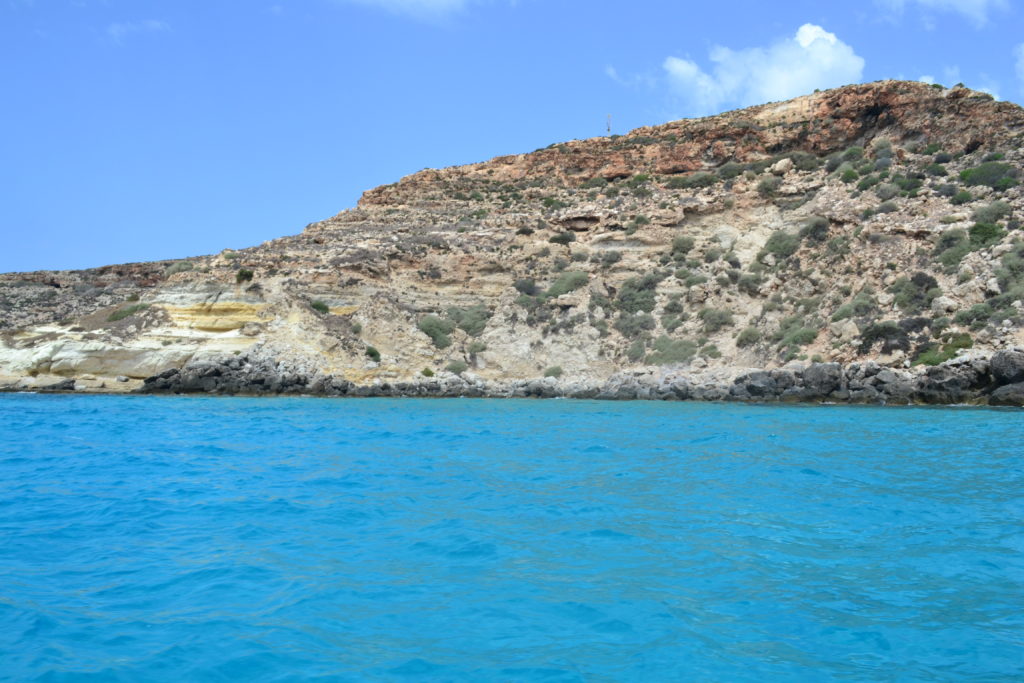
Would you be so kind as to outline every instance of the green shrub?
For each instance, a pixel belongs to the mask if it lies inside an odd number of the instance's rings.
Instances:
[[[853,162],[861,160],[864,155],[864,148],[857,146],[853,146],[842,152],[842,160],[848,162]]]
[[[889,291],[895,296],[895,302],[900,309],[909,314],[919,312],[928,308],[936,297],[941,295],[941,290],[938,286],[938,282],[931,276],[922,272],[917,272],[911,278],[903,277],[898,279],[891,287]]]
[[[721,353],[715,344],[708,344],[700,349],[700,354],[705,357],[714,359],[721,358],[722,354]]]
[[[514,288],[522,294],[529,296],[534,296],[538,294],[539,290],[533,278],[525,278],[519,279],[514,283]]]
[[[897,196],[901,191],[899,186],[893,183],[883,183],[875,188],[875,193],[878,198],[883,201],[889,200]]]
[[[192,271],[194,267],[193,263],[189,261],[176,261],[168,266],[165,271],[165,275],[168,277],[177,273]]]
[[[975,223],[968,231],[971,246],[975,249],[980,249],[995,243],[999,241],[1002,237],[1006,235],[1006,231],[994,224],[984,223]]]
[[[827,238],[830,225],[829,220],[821,216],[813,216],[806,221],[799,232],[801,238],[810,240],[814,242],[824,242]]]
[[[600,259],[600,263],[602,267],[607,268],[622,260],[622,254],[620,251],[610,250],[601,254]]]
[[[727,180],[735,178],[741,174],[744,169],[743,165],[733,161],[729,161],[722,165],[717,172],[720,178],[724,180]]]
[[[1017,243],[1011,251],[1003,255],[1001,259],[1001,267],[996,270],[996,274],[997,280],[1002,290],[1007,293],[1016,288],[1024,284],[1024,243]]]
[[[772,338],[780,348],[795,348],[805,346],[813,342],[818,334],[818,330],[807,326],[803,317],[799,316],[791,316],[781,320],[779,330],[773,334]]]
[[[552,197],[546,197],[542,199],[542,205],[548,209],[555,210],[563,208],[567,205],[562,201],[556,198]]]
[[[660,321],[662,326],[666,331],[671,332],[677,329],[682,325],[683,321],[679,315],[667,313],[662,315]]]
[[[937,255],[949,249],[957,246],[968,241],[968,237],[966,231],[958,228],[951,228],[943,232],[939,237],[934,253]]]
[[[587,284],[589,277],[587,273],[580,271],[566,271],[561,274],[549,288],[545,296],[553,298],[573,291]]]
[[[366,355],[370,358],[375,362],[380,362],[381,356],[379,352],[375,347],[371,346],[367,346],[365,350]]]
[[[664,365],[682,363],[692,360],[697,351],[697,346],[694,342],[687,340],[673,339],[663,334],[655,340],[652,345],[653,351],[647,356],[646,363],[654,365]]]
[[[859,191],[866,191],[882,182],[880,175],[870,175],[862,178],[856,186]]]
[[[737,282],[737,288],[750,296],[757,296],[759,292],[759,289],[763,281],[759,275],[752,273],[745,273],[740,276]]]
[[[961,333],[962,334],[950,335],[946,344],[940,346],[939,344],[931,344],[923,350],[914,358],[913,363],[933,366],[938,365],[955,357],[958,350],[973,347],[973,341],[969,334]]]
[[[706,172],[699,172],[684,176],[673,177],[665,186],[669,189],[691,189],[709,187],[715,184],[719,181],[719,177],[712,173]]]
[[[993,314],[993,310],[990,304],[986,303],[980,303],[973,306],[969,309],[958,312],[955,317],[955,321],[961,325],[969,325],[973,328],[976,329],[984,326]]]
[[[772,197],[776,194],[781,187],[783,179],[773,176],[765,177],[758,183],[757,188],[758,194],[765,198]]]
[[[1003,190],[1016,185],[1015,168],[1009,164],[996,161],[987,161],[972,169],[966,169],[960,173],[961,180],[968,186],[984,185],[997,190]]]
[[[608,180],[602,177],[595,177],[590,179],[583,184],[583,187],[589,189],[601,189],[605,188],[608,184]]]
[[[487,350],[487,346],[484,342],[477,340],[473,340],[468,346],[468,352],[474,354],[483,352]]]
[[[916,191],[922,187],[925,175],[921,173],[911,173],[905,176],[901,175],[896,175],[892,177],[892,181],[901,191],[904,196],[916,196]]]
[[[630,344],[627,350],[627,358],[632,362],[637,362],[644,358],[646,350],[646,338],[638,338]]]
[[[983,207],[974,210],[972,217],[976,222],[986,224],[993,224],[1009,216],[1012,212],[1012,206],[1005,201],[997,200]]]
[[[731,311],[723,309],[705,308],[698,313],[698,317],[703,321],[704,325],[703,330],[708,333],[712,334],[724,328],[734,324],[733,317]]]
[[[879,214],[892,213],[898,211],[899,209],[898,205],[894,202],[890,201],[886,201],[881,204],[876,208],[875,212]]]
[[[852,168],[848,168],[842,172],[839,177],[842,182],[848,184],[853,182],[857,180],[859,176],[858,172]]]
[[[482,304],[479,304],[463,309],[455,307],[449,308],[447,312],[447,316],[450,321],[454,322],[456,326],[464,331],[471,336],[477,336],[483,332],[492,314],[486,306]]]
[[[945,231],[941,234],[934,253],[940,263],[949,268],[955,267],[972,248],[966,231],[958,228],[953,228]]]
[[[869,291],[861,291],[849,302],[839,307],[832,316],[832,321],[839,321],[856,316],[860,317],[868,315],[876,310],[876,303],[873,297]]]
[[[959,265],[965,256],[972,251],[971,244],[966,238],[963,242],[942,252],[938,257],[938,261],[944,266],[951,269]]]
[[[552,377],[557,378],[561,377],[563,373],[563,369],[559,366],[551,366],[544,371],[544,377]]]
[[[969,191],[965,190],[959,190],[951,199],[951,203],[955,205],[962,205],[973,201],[973,195]]]
[[[948,171],[944,165],[937,163],[932,163],[925,167],[925,173],[934,177],[944,177],[948,176]]]
[[[109,315],[107,319],[108,322],[115,322],[124,319],[149,308],[149,304],[142,303],[136,304],[118,310]]]
[[[656,322],[653,316],[646,313],[638,313],[632,314],[623,312],[619,315],[614,324],[615,329],[619,331],[622,335],[628,338],[634,338],[646,331],[650,331],[656,329]]]
[[[424,368],[421,372],[421,374],[425,377],[433,377],[435,374],[433,370],[429,368]]]
[[[686,236],[676,236],[672,242],[671,255],[677,259],[683,258],[695,247],[695,241],[692,237]]]
[[[351,331],[356,335],[360,334],[362,330],[362,325],[358,322],[352,322],[350,326]]]
[[[447,371],[457,375],[460,375],[468,369],[468,364],[461,360],[455,360],[447,365],[446,369]]]
[[[520,295],[515,301],[516,304],[524,308],[528,311],[532,312],[539,308],[543,302],[543,296],[538,296]]]
[[[701,274],[693,274],[686,277],[684,281],[684,285],[689,288],[707,282],[708,278]]]
[[[237,271],[236,276],[236,283],[239,284],[250,281],[252,280],[254,275],[253,271],[248,269],[242,268]]]
[[[451,344],[451,340],[449,336],[455,329],[456,325],[453,321],[440,318],[432,314],[428,314],[421,319],[418,324],[418,328],[432,340],[436,348],[441,349],[447,348]]]
[[[658,285],[664,279],[665,275],[659,272],[653,272],[640,277],[632,277],[624,282],[617,296],[616,304],[619,309],[626,312],[635,313],[640,311],[649,312],[654,309],[656,301],[656,290]]]
[[[684,313],[685,309],[682,302],[682,294],[673,294],[663,308],[664,313],[680,314]]]
[[[576,234],[570,231],[563,231],[549,238],[549,242],[564,245],[568,245],[576,240]]]
[[[329,313],[329,308],[327,304],[321,300],[315,300],[310,303],[310,308],[321,314],[325,314]]]
[[[882,353],[889,353],[896,350],[908,350],[910,345],[907,334],[895,321],[884,321],[871,324],[863,333],[861,337],[860,353],[867,353],[877,342],[882,341]]]
[[[781,230],[773,233],[766,242],[764,247],[759,255],[759,260],[768,254],[772,254],[778,259],[785,259],[793,255],[800,248],[800,239],[798,235],[793,235]]]
[[[816,170],[819,168],[822,162],[818,157],[813,154],[800,151],[791,154],[789,158],[793,161],[794,166],[797,170],[806,172]]]
[[[736,339],[736,346],[740,348],[750,347],[760,341],[761,334],[756,327],[747,327],[739,333]]]

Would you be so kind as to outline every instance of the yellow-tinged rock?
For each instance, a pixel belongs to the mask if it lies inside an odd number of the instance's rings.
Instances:
[[[263,304],[253,304],[241,302],[215,302],[176,307],[170,306],[164,307],[176,325],[188,328],[212,332],[224,332],[240,329],[248,323],[259,321],[259,314],[267,307]]]

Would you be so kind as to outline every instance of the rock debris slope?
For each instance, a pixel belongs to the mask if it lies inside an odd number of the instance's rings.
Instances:
[[[247,249],[182,260],[0,276],[0,385],[9,389],[193,391],[343,395],[511,395],[892,402],[987,402],[1012,405],[1024,402],[1024,191],[1024,109],[971,90],[888,81],[842,88],[702,119],[677,121],[619,136],[573,141],[468,166],[423,171],[365,193],[358,206],[289,236]]]

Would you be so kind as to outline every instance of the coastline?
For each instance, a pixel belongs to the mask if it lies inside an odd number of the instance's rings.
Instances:
[[[988,357],[962,357],[928,368],[893,369],[871,361],[841,365],[837,363],[792,364],[776,369],[725,368],[705,372],[645,369],[619,372],[602,381],[552,377],[500,380],[486,380],[467,372],[460,375],[449,373],[400,381],[358,384],[339,377],[239,356],[191,363],[180,369],[172,368],[143,380],[90,378],[58,378],[54,383],[0,381],[0,392],[18,392],[96,394],[198,394],[257,397],[298,395],[331,398],[389,397],[394,398],[550,398],[768,403],[825,403],[881,405],[963,405],[1024,407],[1024,350],[1000,351]]]

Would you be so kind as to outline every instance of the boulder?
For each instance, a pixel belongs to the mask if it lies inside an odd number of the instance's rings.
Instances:
[[[76,380],[70,378],[52,384],[40,387],[40,391],[74,391],[76,387]]]
[[[776,398],[778,394],[778,384],[769,371],[758,371],[737,377],[729,391],[730,397],[740,400],[763,400]]]
[[[775,175],[780,176],[784,175],[792,170],[794,166],[793,161],[788,157],[780,160],[771,167],[771,172]]]
[[[837,363],[814,363],[803,372],[802,384],[806,398],[824,398],[842,388],[843,374],[841,366]]]
[[[1024,382],[1024,350],[1011,350],[999,351],[992,356],[990,363],[991,371],[998,385],[1006,385]]]
[[[1024,407],[1024,382],[1001,386],[993,392],[989,401],[990,405],[999,406],[1011,406]]]

